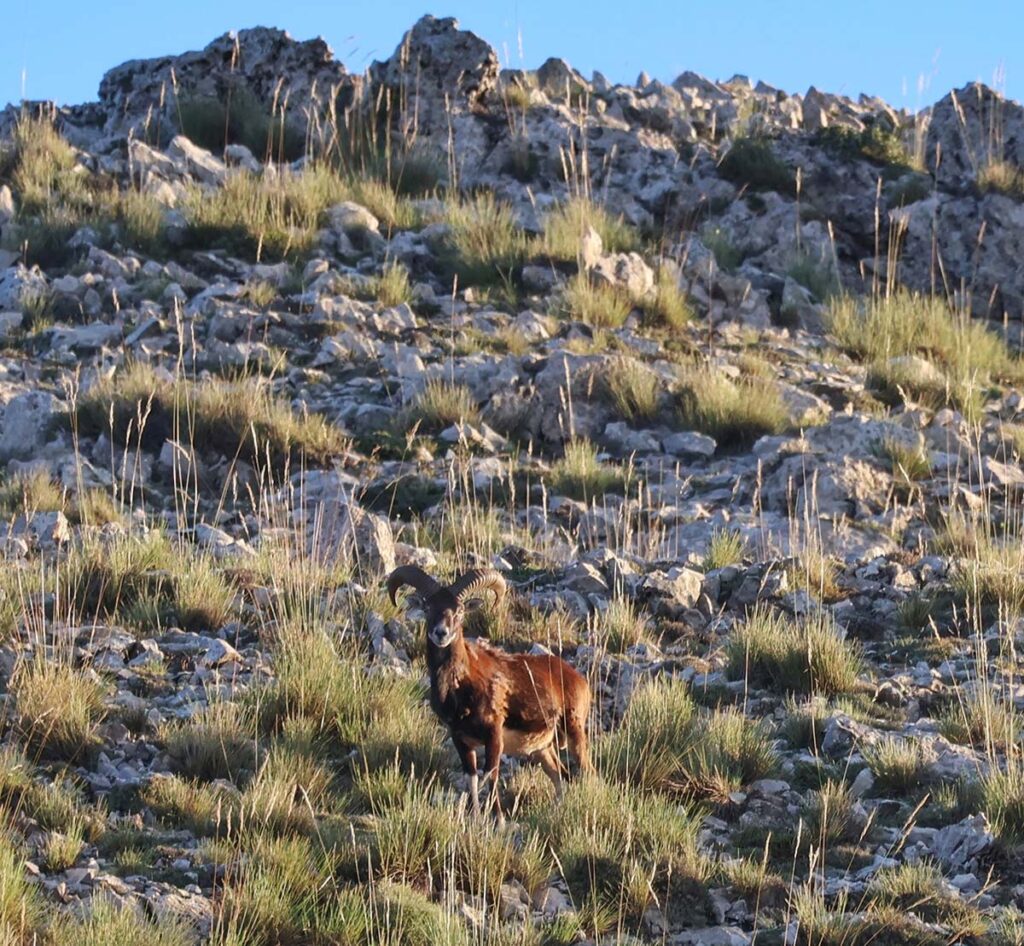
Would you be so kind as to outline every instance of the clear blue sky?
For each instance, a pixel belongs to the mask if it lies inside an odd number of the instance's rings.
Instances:
[[[895,106],[919,107],[972,80],[998,81],[1011,98],[1024,98],[1024,2],[1020,0],[859,0],[674,0],[478,0],[472,3],[453,0],[429,9],[426,0],[333,0],[158,0],[152,3],[110,0],[3,0],[3,22],[0,31],[0,105],[26,96],[72,103],[94,100],[102,73],[125,60],[197,49],[227,30],[260,25],[281,27],[300,40],[321,34],[351,71],[390,55],[405,30],[422,14],[452,15],[494,45],[504,65],[535,67],[550,55],[562,56],[587,76],[597,68],[614,81],[633,82],[640,71],[668,81],[687,68],[717,79],[740,73],[798,93],[812,84],[831,92],[879,94]]]

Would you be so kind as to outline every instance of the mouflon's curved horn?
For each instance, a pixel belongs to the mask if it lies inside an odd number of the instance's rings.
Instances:
[[[397,591],[405,585],[410,585],[417,591],[424,595],[431,595],[441,588],[440,584],[416,565],[407,565],[396,568],[389,576],[387,580],[387,591],[392,604],[397,604],[396,597]]]
[[[473,593],[481,591],[490,591],[494,596],[495,602],[501,601],[506,591],[506,584],[503,577],[495,569],[485,568],[483,569],[472,569],[461,576],[449,586],[449,590],[460,603]]]

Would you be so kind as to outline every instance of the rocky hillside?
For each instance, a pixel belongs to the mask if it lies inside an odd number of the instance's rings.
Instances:
[[[264,28],[219,38],[199,53],[122,64],[103,77],[97,102],[63,109],[32,102],[0,112],[0,812],[0,927],[11,944],[571,944],[1011,944],[1024,940],[1024,771],[1019,648],[1024,627],[1022,324],[1024,313],[1024,110],[981,85],[967,86],[914,116],[871,98],[788,94],[738,77],[720,84],[693,74],[621,87],[552,59],[535,71],[501,70],[495,50],[448,19],[419,21],[390,59],[354,76],[325,47]],[[500,785],[508,826],[465,813],[458,763],[425,698],[424,637],[414,612],[387,601],[382,576],[410,562],[446,578],[483,563],[500,569],[513,592],[502,605],[470,614],[470,632],[511,649],[556,651],[587,675],[596,700],[591,729],[599,778],[574,780],[559,800],[539,770],[507,760]]]

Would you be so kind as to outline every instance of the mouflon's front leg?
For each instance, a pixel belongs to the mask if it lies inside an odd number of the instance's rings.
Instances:
[[[488,804],[493,806],[499,823],[503,823],[504,817],[501,810],[498,786],[501,756],[503,751],[503,741],[502,726],[494,725],[488,733],[485,744],[485,779],[489,784],[489,793]]]
[[[464,772],[469,777],[469,795],[473,814],[478,817],[481,812],[479,794],[479,781],[477,767],[477,756],[476,749],[466,743],[459,737],[453,734],[452,738]]]

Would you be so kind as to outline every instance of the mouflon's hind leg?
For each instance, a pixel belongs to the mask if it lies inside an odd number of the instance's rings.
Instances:
[[[586,718],[571,712],[566,717],[565,725],[568,744],[571,755],[576,759],[581,772],[589,774],[595,771],[590,758],[588,738],[586,731]]]
[[[555,789],[556,797],[560,798],[564,791],[565,779],[568,773],[560,758],[554,741],[544,749],[536,753],[535,757],[544,771],[551,780]]]

